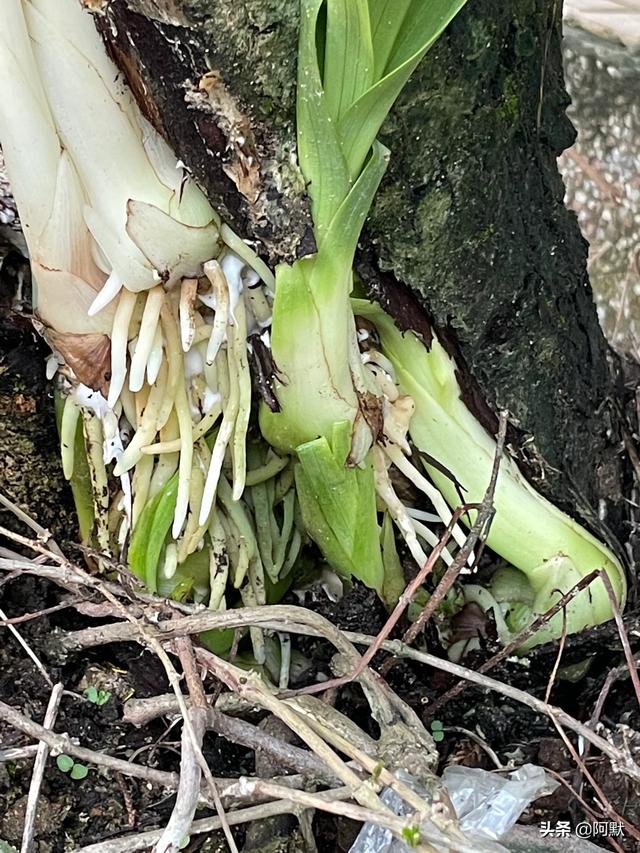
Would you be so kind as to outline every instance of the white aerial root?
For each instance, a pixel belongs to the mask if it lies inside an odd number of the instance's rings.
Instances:
[[[234,427],[232,450],[233,478],[233,494],[234,500],[239,500],[245,488],[246,468],[246,439],[251,408],[251,378],[247,355],[247,333],[246,314],[244,301],[240,300],[236,308],[236,321],[231,330],[231,339],[230,343],[235,371],[235,380],[238,386],[238,410]]]
[[[194,340],[196,329],[196,316],[195,303],[197,295],[198,280],[194,278],[183,280],[181,290],[179,306],[180,328],[182,348],[185,353],[189,352]]]
[[[137,294],[127,290],[123,289],[115,312],[111,340],[111,374],[108,398],[108,404],[110,408],[114,408],[125,384],[127,369],[127,357],[130,323],[137,300]]]
[[[387,464],[384,453],[380,447],[376,445],[373,449],[373,462],[376,491],[379,497],[386,507],[394,521],[407,545],[412,556],[420,568],[427,562],[428,557],[419,542],[414,522],[410,517],[401,501],[396,494],[389,477]],[[443,550],[443,559],[448,559]]]
[[[410,396],[401,395],[395,381],[395,373],[391,364],[385,356],[373,348],[359,354],[381,400],[383,415],[383,440],[373,448],[374,477],[377,493],[398,528],[418,566],[423,566],[427,559],[427,554],[420,543],[419,538],[434,548],[439,543],[439,536],[422,522],[424,521],[450,523],[452,513],[439,491],[416,470],[407,457],[412,452],[406,436],[416,404]],[[388,471],[389,464],[394,465],[424,493],[429,497],[436,510],[436,514],[407,508],[395,492]],[[466,537],[459,526],[455,524],[453,534],[459,544],[465,543]],[[449,550],[444,548],[440,556],[447,566],[452,564],[453,558]]]
[[[389,444],[384,447],[384,452],[395,466],[429,498],[443,523],[447,525],[452,521],[453,513],[437,488],[423,476],[397,446]],[[459,524],[455,524],[452,530],[453,537],[460,547],[464,546],[467,536]],[[469,564],[473,561],[473,555],[470,555]]]
[[[231,364],[227,367],[227,393],[224,397],[224,411],[222,423],[217,434],[206,479],[199,519],[199,523],[204,524],[211,513],[215,498],[223,462],[226,454],[228,445],[232,437],[238,410],[238,387],[234,377],[229,377]]]
[[[101,290],[98,293],[89,308],[87,314],[91,317],[95,316],[115,299],[122,289],[122,282],[117,272],[113,270],[107,279]]]
[[[225,243],[234,254],[243,261],[245,265],[254,270],[265,286],[267,292],[271,297],[275,292],[275,276],[269,268],[255,252],[227,225],[223,223],[220,228],[220,236]]]
[[[161,310],[164,302],[164,289],[159,286],[148,291],[142,317],[141,325],[130,368],[129,377],[129,389],[133,392],[140,391],[144,383],[150,357],[158,343],[158,328]],[[155,379],[148,384],[153,385],[162,364],[161,351],[160,358],[156,357],[158,363],[157,371],[154,367]]]
[[[163,341],[160,323],[156,330],[152,348],[147,363],[147,381],[151,386],[156,380],[163,361]]]
[[[201,301],[209,307],[215,310],[215,314],[206,351],[206,364],[212,365],[225,339],[229,317],[230,300],[228,284],[218,261],[213,260],[204,265],[204,271],[212,286],[212,293],[200,296]]]
[[[66,477],[74,473],[74,448],[78,420],[82,414],[92,485],[97,546],[107,554],[114,547],[122,558],[128,533],[134,531],[151,502],[175,479],[175,507],[168,538],[159,556],[158,571],[165,586],[189,584],[189,571],[179,574],[191,555],[205,547],[209,551],[210,577],[206,586],[201,575],[192,577],[194,596],[216,609],[226,607],[225,591],[229,581],[246,591],[251,602],[265,601],[264,574],[249,508],[241,499],[245,489],[247,432],[251,405],[251,383],[246,338],[268,326],[271,318],[271,302],[254,266],[273,284],[272,276],[241,240],[242,258],[227,249],[220,258],[203,265],[212,289],[201,290],[202,279],[186,278],[170,286],[160,283],[138,294],[127,289],[115,275],[110,276],[91,307],[95,312],[117,298],[111,326],[111,375],[107,397],[78,385],[66,399],[61,426],[62,459]],[[278,541],[277,563],[285,570],[300,549],[301,537],[293,530],[293,503],[289,497],[284,504],[282,533],[290,544]],[[253,631],[256,659],[264,659],[264,639],[260,631]],[[112,474],[120,479],[120,490],[112,490],[106,465],[114,459]],[[225,510],[217,505],[220,481],[225,495]],[[235,244],[239,240],[229,231],[228,240]]]

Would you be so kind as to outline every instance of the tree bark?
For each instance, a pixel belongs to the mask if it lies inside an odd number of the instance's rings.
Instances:
[[[617,526],[624,473],[619,453],[621,416],[617,404],[617,371],[598,323],[586,270],[587,247],[573,214],[565,208],[556,158],[575,138],[567,117],[561,55],[561,5],[555,0],[517,0],[498,9],[490,0],[471,0],[415,73],[385,125],[382,139],[392,151],[390,168],[373,207],[356,265],[367,286],[403,327],[416,329],[428,341],[431,323],[457,355],[466,400],[489,430],[494,430],[496,409],[508,408],[511,419],[510,445],[526,474],[549,496],[598,525],[593,506],[610,508],[608,520]],[[114,0],[89,0],[108,48],[130,83],[145,112],[192,171],[224,218],[273,264],[313,251],[308,202],[295,158],[295,71],[299,0]]]

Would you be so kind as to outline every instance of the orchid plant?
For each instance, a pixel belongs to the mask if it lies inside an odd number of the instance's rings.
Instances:
[[[421,566],[459,503],[456,480],[468,501],[480,500],[488,483],[496,444],[461,401],[454,363],[436,338],[429,352],[416,336],[400,333],[391,318],[369,300],[352,300],[354,256],[362,227],[391,154],[376,140],[381,125],[413,70],[466,2],[458,0],[301,0],[297,103],[298,160],[311,200],[316,252],[273,272],[218,216],[189,173],[146,119],[106,54],[89,13],[75,0],[3,0],[0,16],[0,139],[24,228],[36,289],[36,322],[52,348],[51,372],[60,391],[62,467],[74,488],[83,537],[108,558],[124,559],[152,592],[224,608],[238,599],[256,605],[282,594],[314,541],[327,563],[342,576],[359,578],[393,603],[405,585],[392,526]],[[488,544],[526,579],[526,623],[593,568],[606,571],[621,607],[626,594],[624,570],[611,550],[532,490],[510,458],[501,465]],[[566,613],[568,632],[611,618],[613,608],[605,590],[594,585],[574,598]],[[254,406],[248,352],[258,341],[273,357],[275,404]],[[424,506],[406,507],[394,488],[395,472],[409,479],[423,496]],[[453,542],[440,556],[449,565],[474,516],[471,512],[453,527]],[[531,642],[557,637],[563,626],[556,617]],[[265,661],[264,636],[252,630],[255,660]]]

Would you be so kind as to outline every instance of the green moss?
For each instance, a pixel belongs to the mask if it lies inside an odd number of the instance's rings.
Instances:
[[[297,44],[299,21],[299,0],[216,0],[215,4],[207,0],[186,0],[184,7],[189,19],[202,24],[204,33],[210,35],[210,42],[215,48],[210,58],[215,67],[224,69],[225,78],[253,109],[258,116],[295,139],[295,91]]]
[[[428,245],[433,243],[445,227],[452,204],[451,193],[446,189],[437,187],[434,191],[425,196],[416,209],[416,222],[417,232],[422,240]]]

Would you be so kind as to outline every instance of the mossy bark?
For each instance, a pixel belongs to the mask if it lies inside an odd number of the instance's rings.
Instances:
[[[358,268],[370,289],[401,323],[428,335],[427,321],[454,347],[462,367],[462,382],[470,404],[491,430],[497,408],[509,409],[513,428],[511,444],[527,472],[552,498],[595,520],[588,507],[620,504],[621,471],[615,372],[596,315],[586,271],[587,248],[574,217],[563,205],[563,188],[555,158],[574,138],[567,116],[560,47],[560,5],[553,0],[517,0],[498,9],[491,0],[471,0],[413,76],[383,129],[383,139],[392,151],[391,165],[373,209],[361,246]],[[313,251],[304,185],[295,161],[295,63],[299,0],[114,0],[97,19],[106,42],[135,89],[144,108],[196,175],[223,216],[273,262]]]

